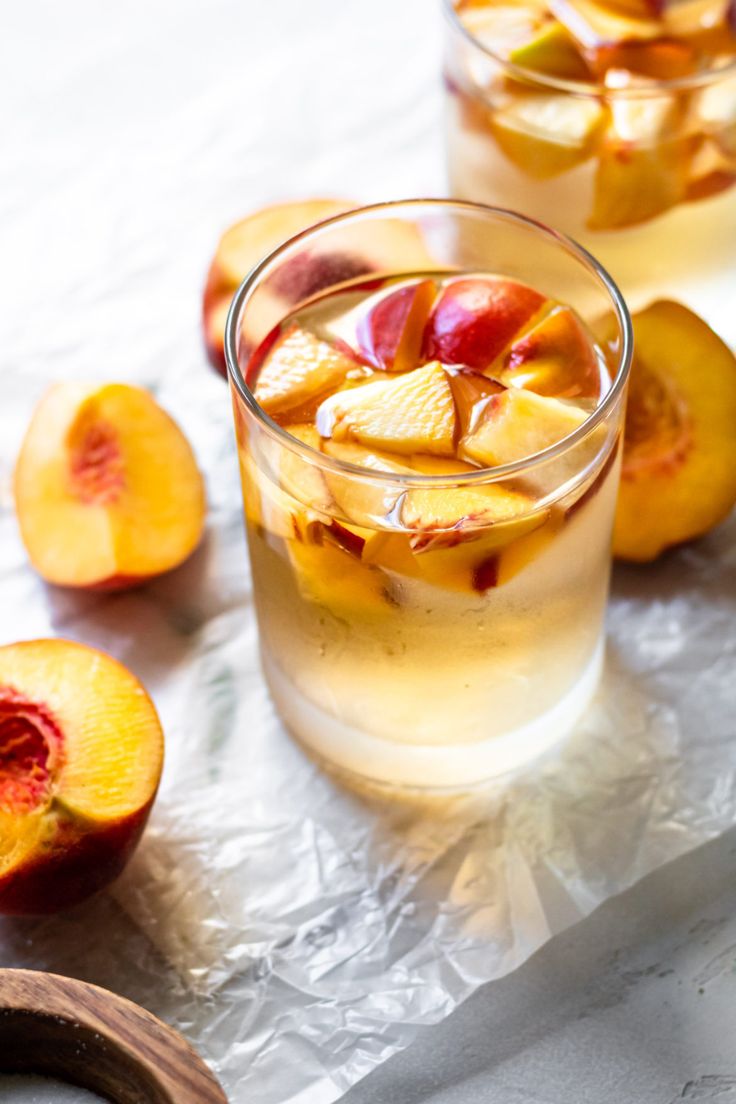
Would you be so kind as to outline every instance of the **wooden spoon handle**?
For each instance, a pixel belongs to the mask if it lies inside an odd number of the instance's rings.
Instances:
[[[227,1104],[227,1099],[217,1080],[196,1052],[178,1033],[136,1004],[93,985],[65,977],[28,970],[0,969],[0,1073],[30,1072],[48,1074],[96,1092],[116,1104]]]

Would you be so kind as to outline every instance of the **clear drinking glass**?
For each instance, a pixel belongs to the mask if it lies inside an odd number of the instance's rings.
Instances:
[[[226,342],[263,666],[275,704],[289,729],[313,754],[339,769],[394,786],[465,787],[519,766],[566,734],[587,705],[598,681],[603,651],[603,622],[609,579],[611,531],[619,476],[619,447],[631,350],[630,321],[619,291],[597,262],[571,240],[511,212],[460,202],[429,200],[383,204],[339,216],[299,235],[276,250],[249,275],[235,296],[228,320]],[[538,455],[500,467],[456,475],[403,475],[367,470],[326,455],[290,436],[259,407],[247,382],[252,353],[307,293],[312,297],[382,276],[487,272],[521,280],[574,307],[595,334],[604,335],[612,387],[575,432]],[[528,514],[449,532],[428,523],[422,558],[413,556],[395,506],[409,497],[433,518],[451,496],[491,484],[529,494]],[[468,564],[485,574],[481,590],[452,585]],[[358,528],[360,542],[345,539]]]
[[[622,87],[546,75],[510,63],[494,46],[493,30],[482,32],[484,12],[498,6],[478,4],[459,12],[454,0],[444,0],[445,24],[446,147],[451,194],[465,199],[511,207],[555,226],[584,244],[605,266],[623,290],[630,308],[637,309],[654,296],[680,299],[707,320],[729,342],[736,345],[736,325],[731,278],[736,241],[736,63],[669,80],[649,78],[627,85],[625,72],[619,72]]]

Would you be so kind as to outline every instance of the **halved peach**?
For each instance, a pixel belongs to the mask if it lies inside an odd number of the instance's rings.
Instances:
[[[398,288],[379,300],[359,322],[357,332],[360,349],[365,358],[378,369],[394,372],[404,372],[415,368],[419,362],[425,327],[437,290],[433,280],[425,279]]]
[[[163,735],[155,708],[141,684],[127,669],[100,651],[64,640],[38,640],[0,647],[0,914],[46,914],[75,904],[110,883],[121,872],[141,836],[159,784],[163,762]]]
[[[584,326],[572,308],[556,304],[515,341],[501,360],[492,366],[490,371],[494,378],[509,386],[521,387],[541,395],[562,398],[598,398],[601,391],[601,371],[593,344]]]
[[[496,466],[530,457],[561,440],[580,426],[588,416],[588,412],[568,402],[543,396],[518,388],[509,388],[502,393],[491,397],[469,432],[462,438],[458,447],[458,455],[483,466]]]
[[[538,311],[545,301],[544,296],[532,288],[519,282],[499,277],[464,277],[450,281],[445,287],[435,305],[426,327],[424,345],[425,358],[452,365],[463,365],[481,371],[492,363],[526,322]]]
[[[233,295],[249,271],[272,250],[294,235],[321,221],[343,212],[356,205],[351,201],[335,199],[313,199],[277,204],[257,211],[228,228],[220,239],[208,273],[203,296],[202,319],[206,350],[212,366],[225,375],[224,338],[225,321]],[[301,255],[291,273],[293,287],[283,288],[289,298],[305,298],[321,286],[362,273],[365,269],[362,263],[339,257],[322,255],[312,261]]]
[[[201,539],[205,514],[204,486],[191,447],[177,425],[145,390],[124,384],[61,384],[52,387],[36,408],[22,445],[15,471],[15,499],[22,538],[34,567],[49,582],[64,586],[115,589],[130,586],[178,566],[191,554]]]
[[[348,390],[335,393],[322,403],[317,414],[317,426],[322,437],[332,437],[335,441],[352,440],[370,447],[401,454],[420,452],[448,456],[454,456],[455,407],[447,375],[437,360],[423,367],[388,380],[381,380]]]
[[[684,306],[673,301],[659,301],[633,316],[635,356],[631,375],[625,429],[622,476],[614,531],[614,552],[619,558],[641,562],[653,560],[666,549],[706,533],[726,517],[736,501],[736,357],[704,321]]]

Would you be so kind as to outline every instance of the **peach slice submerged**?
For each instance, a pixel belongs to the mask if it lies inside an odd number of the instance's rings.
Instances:
[[[298,410],[301,418],[305,417],[305,409],[343,383],[348,373],[358,367],[358,362],[348,351],[321,340],[311,333],[294,324],[278,337],[271,347],[255,380],[254,396],[263,409],[271,415],[291,415]]]
[[[177,425],[145,390],[123,384],[63,384],[52,386],[35,411],[20,450],[15,472],[16,507],[22,537],[33,566],[49,582],[63,586],[114,589],[130,586],[178,566],[191,554],[201,539],[205,513],[204,486],[191,447]]]
[[[519,168],[536,179],[543,180],[557,176],[588,160],[595,152],[607,121],[606,108],[598,99],[564,94],[532,92],[520,85],[515,85],[506,102],[489,116],[488,124],[498,145],[506,157]]]
[[[154,705],[139,682],[127,669],[102,652],[64,640],[39,640],[0,647],[0,914],[43,914],[74,905],[111,882],[122,870],[141,836],[157,791],[163,764],[164,739]]]
[[[601,390],[601,370],[592,344],[575,312],[569,307],[556,305],[528,328],[511,346],[507,354],[491,370],[492,376],[505,384],[521,387],[541,395],[562,398],[599,398]]]
[[[726,517],[736,502],[736,357],[701,318],[679,303],[660,300],[633,316],[635,347],[626,418],[622,474],[614,533],[614,554],[621,559],[643,562],[653,560],[665,550],[706,533]]]

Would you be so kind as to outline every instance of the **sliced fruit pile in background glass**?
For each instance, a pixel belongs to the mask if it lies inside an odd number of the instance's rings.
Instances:
[[[567,233],[588,247],[620,284],[632,310],[664,295],[684,300],[733,344],[736,332],[726,285],[736,247],[736,8],[726,0],[542,0],[446,0],[448,23],[445,66],[448,170],[452,195],[519,210]]]

